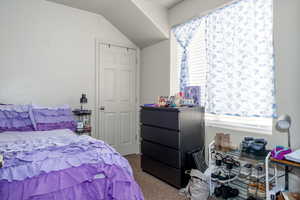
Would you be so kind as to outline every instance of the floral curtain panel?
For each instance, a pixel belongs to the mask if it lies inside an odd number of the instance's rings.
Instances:
[[[188,22],[174,27],[172,30],[178,43],[179,43],[182,48],[182,55],[180,71],[180,79],[179,83],[180,91],[184,91],[184,88],[189,85],[189,80],[188,61],[188,48],[189,44],[193,37],[193,36],[203,20],[200,18],[196,18]]]
[[[273,34],[273,0],[241,0],[229,6],[217,10],[206,17],[206,31],[207,55],[209,70],[207,77],[206,112],[219,115],[229,115],[247,117],[275,117],[275,92],[274,69]]]

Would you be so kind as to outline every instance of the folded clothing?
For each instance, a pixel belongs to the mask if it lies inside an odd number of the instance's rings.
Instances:
[[[293,151],[289,148],[288,148],[281,146],[275,146],[277,147],[273,149],[271,153],[271,156],[276,159],[279,160],[280,160],[284,159],[285,155],[286,155],[292,152]]]

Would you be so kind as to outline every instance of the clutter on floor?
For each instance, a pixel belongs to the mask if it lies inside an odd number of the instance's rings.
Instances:
[[[202,172],[196,169],[192,169],[192,170],[185,172],[190,175],[190,180],[188,184],[185,188],[182,188],[179,192],[180,195],[184,196],[188,199],[192,200],[207,199],[209,196],[209,188],[207,178]]]

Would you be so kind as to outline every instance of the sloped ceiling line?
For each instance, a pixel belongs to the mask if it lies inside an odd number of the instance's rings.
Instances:
[[[47,0],[57,3],[76,8],[99,14],[103,16],[108,20],[125,35],[134,43],[139,47],[142,48],[152,45],[158,42],[169,38],[169,28],[167,8],[149,1],[149,0],[80,0]]]

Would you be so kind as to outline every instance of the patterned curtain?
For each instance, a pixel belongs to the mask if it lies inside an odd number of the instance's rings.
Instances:
[[[183,91],[185,87],[189,85],[189,79],[188,60],[188,48],[189,44],[193,37],[193,36],[197,29],[200,25],[202,21],[202,19],[200,18],[196,18],[188,22],[174,27],[172,30],[178,43],[179,43],[182,48],[182,54],[180,72],[180,80],[179,82],[180,86],[180,91]]]
[[[206,36],[207,44],[207,55],[209,67],[207,78],[206,112],[219,115],[229,115],[247,117],[276,117],[275,106],[274,56],[273,47],[273,0],[242,0],[218,10],[207,16],[206,20],[207,32]]]

